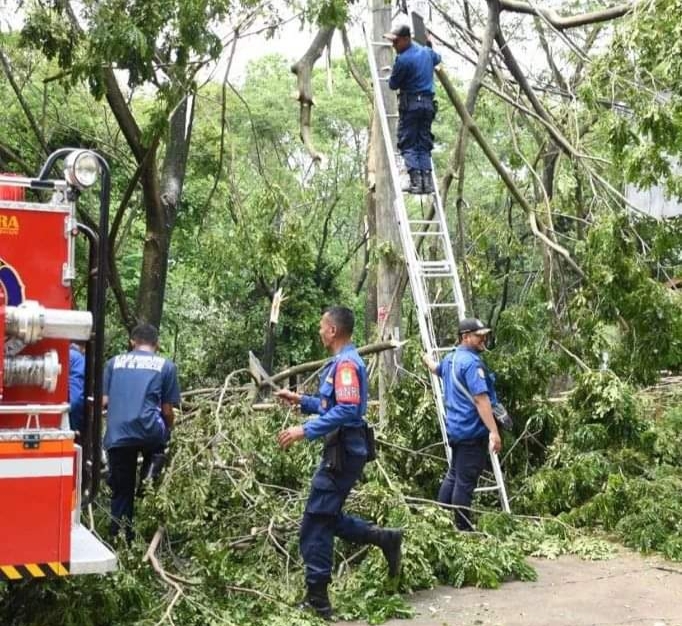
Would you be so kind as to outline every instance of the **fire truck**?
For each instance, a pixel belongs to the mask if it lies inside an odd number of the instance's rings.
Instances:
[[[81,523],[81,509],[96,496],[101,470],[102,372],[110,175],[108,165],[100,155],[90,150],[62,149],[51,154],[36,177],[0,174],[0,341],[3,349],[0,369],[0,580],[34,579],[113,571],[117,557]],[[74,340],[85,343],[85,412],[83,431],[75,434],[69,426],[69,346]],[[76,240],[84,237],[87,262],[87,310],[74,310],[72,287],[76,274]],[[99,181],[99,222],[78,223],[76,208],[80,196]]]

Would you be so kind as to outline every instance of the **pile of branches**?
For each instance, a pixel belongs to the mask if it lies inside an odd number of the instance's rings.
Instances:
[[[302,565],[298,552],[299,525],[310,479],[320,455],[319,444],[299,445],[284,452],[276,446],[277,431],[302,419],[295,411],[277,406],[256,412],[248,392],[237,402],[234,377],[223,388],[186,393],[184,411],[173,436],[171,460],[162,483],[136,503],[136,538],[132,545],[118,543],[119,571],[105,577],[85,577],[0,588],[0,620],[4,624],[30,626],[50,621],[66,625],[145,624],[272,626],[316,624],[318,619],[293,608],[303,589]],[[372,412],[369,417],[378,428],[378,460],[367,467],[365,478],[349,498],[347,509],[382,524],[405,528],[403,571],[399,581],[388,581],[383,557],[377,549],[336,542],[333,601],[340,617],[379,623],[391,617],[411,615],[405,593],[437,584],[495,586],[510,578],[530,580],[536,575],[524,558],[530,553],[556,555],[570,550],[593,558],[607,555],[610,549],[603,542],[586,540],[564,522],[508,518],[490,501],[490,512],[480,515],[478,533],[462,534],[454,531],[452,513],[432,501],[445,466],[431,395],[425,380],[415,373],[398,384],[382,424]],[[107,504],[105,495],[95,515],[97,528],[106,529]]]

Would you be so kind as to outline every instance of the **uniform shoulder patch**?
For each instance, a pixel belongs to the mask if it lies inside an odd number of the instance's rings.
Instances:
[[[360,387],[357,367],[352,361],[343,361],[337,366],[335,374],[334,389],[337,402],[348,404],[360,404],[361,400],[360,395]]]
[[[480,379],[485,379],[485,371],[483,367],[478,367],[477,369],[477,373]]]

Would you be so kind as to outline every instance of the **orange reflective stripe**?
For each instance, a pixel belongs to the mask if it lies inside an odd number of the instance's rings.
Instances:
[[[51,440],[47,441],[41,441],[38,447],[34,449],[29,449],[25,448],[23,442],[19,441],[12,441],[0,442],[0,456],[35,455],[61,453],[68,453],[73,451],[73,440],[62,440],[58,441]]]

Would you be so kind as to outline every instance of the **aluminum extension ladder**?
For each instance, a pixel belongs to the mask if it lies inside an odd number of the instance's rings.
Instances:
[[[413,298],[417,311],[417,316],[423,348],[434,360],[439,361],[443,355],[454,349],[455,345],[441,345],[439,326],[452,327],[452,311],[456,312],[459,320],[465,316],[465,307],[447,224],[437,184],[436,172],[432,162],[432,175],[435,192],[429,195],[411,196],[402,191],[398,163],[401,158],[395,144],[395,130],[397,114],[390,114],[392,124],[390,126],[386,98],[395,97],[388,89],[388,76],[380,77],[374,52],[375,47],[392,46],[388,41],[371,41],[365,29],[366,48],[373,86],[375,105],[379,119],[395,199],[394,205]],[[497,453],[489,452],[493,475],[486,485],[478,487],[477,492],[498,491],[502,510],[509,513],[510,509],[499,459]],[[451,452],[446,431],[442,379],[434,374],[430,375],[439,424],[448,461],[451,462]]]

